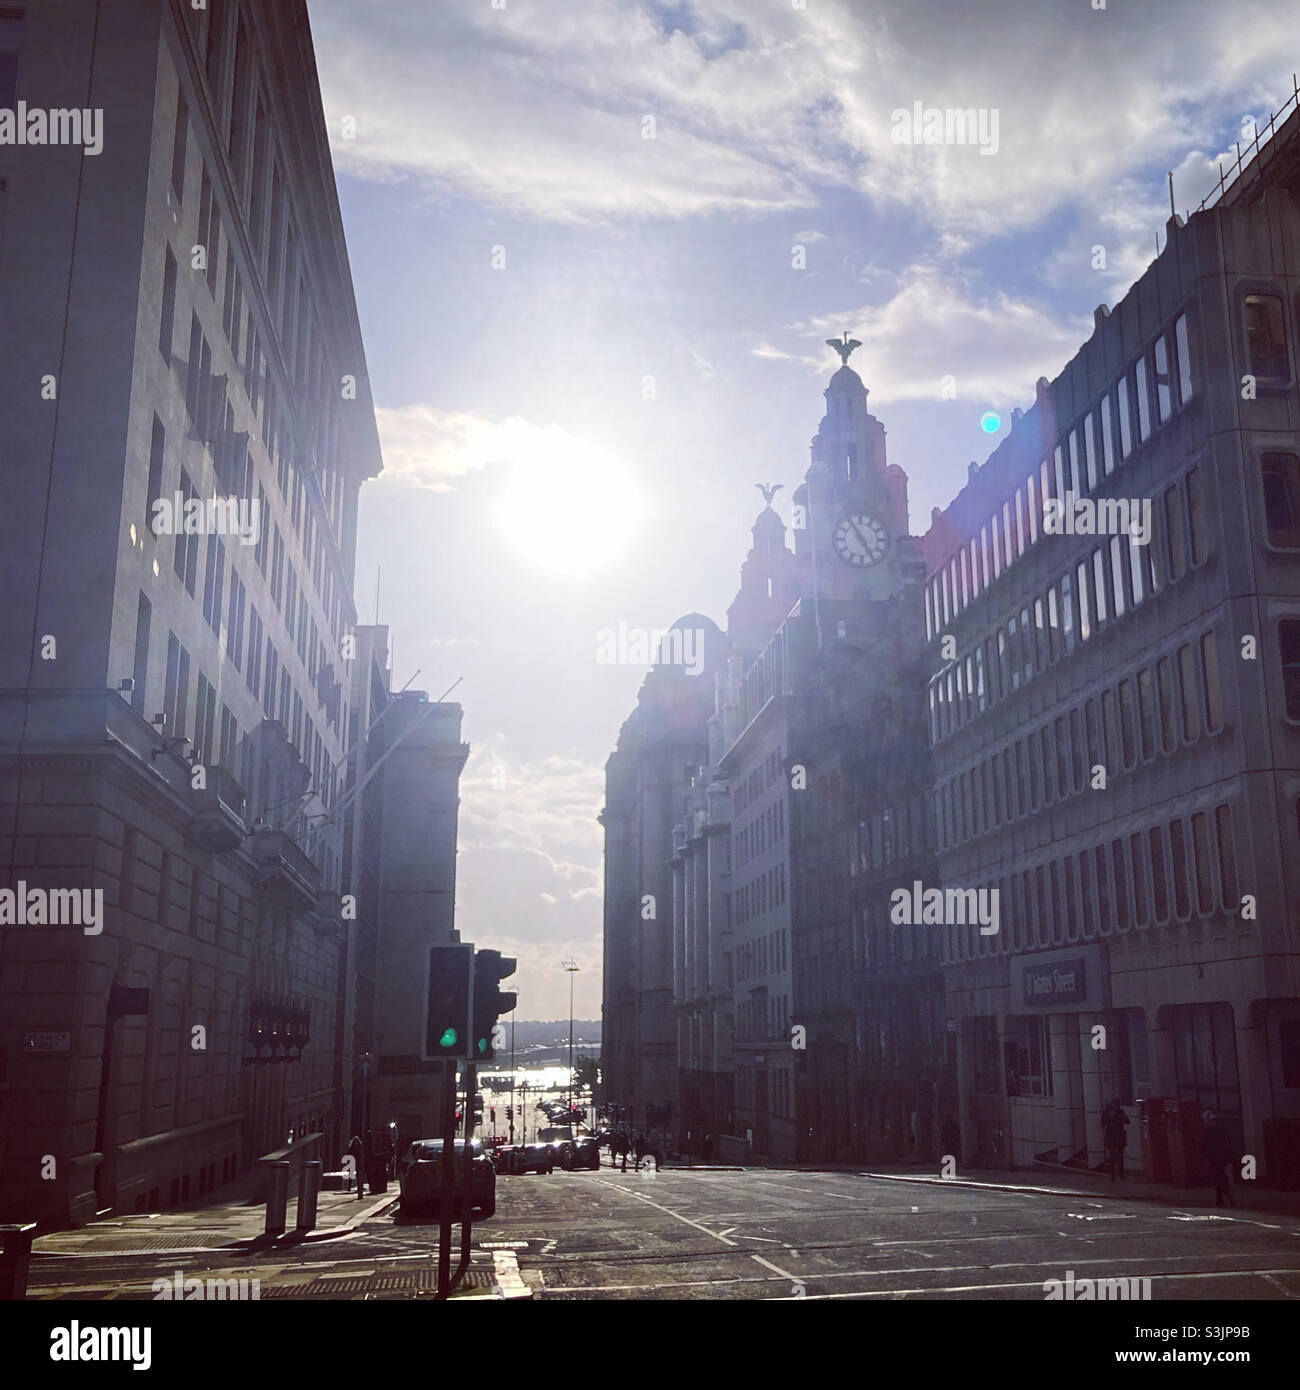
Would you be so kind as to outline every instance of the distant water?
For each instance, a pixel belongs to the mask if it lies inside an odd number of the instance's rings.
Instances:
[[[516,1087],[525,1084],[532,1090],[538,1088],[559,1092],[567,1087],[571,1075],[567,1066],[543,1066],[539,1067],[516,1067],[513,1073]],[[509,1079],[512,1073],[508,1067],[503,1068],[494,1064],[489,1070],[486,1066],[480,1071],[479,1088],[486,1093],[498,1094],[510,1091]]]

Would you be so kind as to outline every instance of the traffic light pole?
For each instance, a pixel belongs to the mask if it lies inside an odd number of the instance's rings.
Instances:
[[[460,1283],[470,1263],[471,1215],[473,1203],[473,1194],[471,1189],[473,1156],[471,1144],[474,1124],[473,1120],[475,1099],[477,1094],[477,1066],[471,1062],[465,1067],[465,1104],[464,1163],[461,1202],[461,1250],[459,1264],[450,1284],[453,1289]]]
[[[443,1108],[442,1199],[440,1203],[437,1291],[437,1299],[449,1298],[452,1286],[450,1275],[451,1232],[453,1220],[451,1197],[451,1179],[453,1171],[455,1138],[456,1064],[448,1060],[444,1065],[442,1101]]]

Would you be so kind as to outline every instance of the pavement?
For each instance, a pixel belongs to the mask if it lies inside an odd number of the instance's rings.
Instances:
[[[471,1228],[472,1263],[458,1297],[476,1300],[1044,1299],[1054,1279],[1147,1279],[1151,1299],[1289,1300],[1300,1298],[1300,1227],[1295,1194],[1239,1189],[1239,1207],[1215,1211],[1211,1193],[1132,1181],[1116,1184],[1080,1172],[977,1172],[946,1179],[914,1166],[893,1169],[702,1165],[499,1177],[496,1216]],[[143,1299],[169,1296],[153,1290],[216,1278],[257,1280],[255,1297],[312,1300],[429,1300],[436,1289],[437,1222],[404,1219],[395,1211],[395,1193],[358,1202],[352,1194],[322,1193],[320,1239],[259,1244],[260,1210],[232,1203],[100,1223],[38,1239],[29,1278],[29,1297],[37,1299]]]

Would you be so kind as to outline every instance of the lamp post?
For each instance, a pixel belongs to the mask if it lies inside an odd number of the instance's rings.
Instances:
[[[361,1136],[362,1152],[359,1158],[357,1176],[357,1186],[358,1200],[362,1199],[364,1194],[366,1171],[369,1159],[369,1145],[368,1134],[370,1081],[373,1063],[373,1055],[368,1052],[363,1054],[360,1060],[360,1071],[362,1082],[362,1132]]]
[[[570,981],[569,1040],[569,1079],[568,1092],[569,1112],[572,1113],[574,1080],[573,1063],[574,980],[574,975],[581,969],[573,960],[563,961],[561,966],[569,973]]]

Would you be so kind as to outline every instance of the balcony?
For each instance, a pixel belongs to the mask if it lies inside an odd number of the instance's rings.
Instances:
[[[246,795],[242,786],[228,769],[217,765],[208,765],[205,770],[205,787],[190,791],[191,818],[185,834],[189,841],[213,853],[225,853],[238,848],[246,839]]]
[[[321,887],[319,870],[291,836],[281,830],[259,829],[248,835],[245,848],[258,866],[254,881],[280,900],[301,911],[315,911]]]

